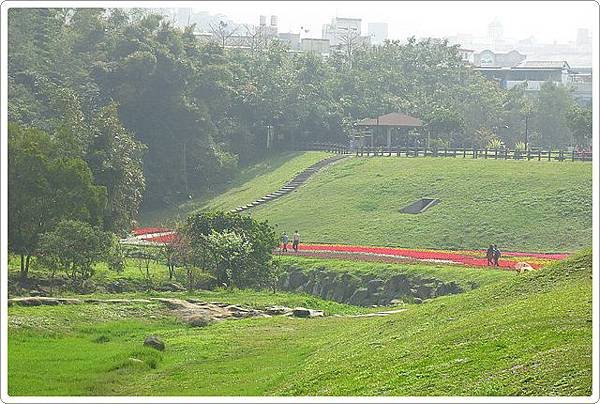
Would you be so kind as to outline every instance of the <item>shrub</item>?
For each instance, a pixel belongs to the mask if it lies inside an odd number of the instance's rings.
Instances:
[[[230,287],[263,287],[273,285],[276,267],[272,263],[272,252],[278,242],[273,228],[266,222],[259,222],[247,216],[242,216],[235,213],[213,212],[202,212],[189,217],[183,229],[182,237],[186,238],[193,265],[210,271],[216,277],[218,284],[224,284]]]
[[[51,231],[43,234],[40,242],[39,253],[40,263],[51,270],[53,279],[57,270],[63,269],[73,282],[89,279],[94,273],[94,264],[105,258],[109,252],[113,239],[111,234],[100,230],[84,222],[72,220],[66,220],[61,222]]]

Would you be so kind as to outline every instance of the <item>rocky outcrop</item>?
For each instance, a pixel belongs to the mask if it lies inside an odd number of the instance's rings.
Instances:
[[[313,270],[307,270],[291,265],[284,276],[280,279],[279,288],[283,290],[310,294],[338,302],[361,306],[387,305],[394,301],[399,302],[420,303],[425,300],[440,296],[461,293],[465,290],[454,281],[446,282],[433,278],[426,278],[410,277],[404,274],[391,275],[386,278],[375,278],[369,275],[358,276],[348,273],[342,273],[321,268]]]

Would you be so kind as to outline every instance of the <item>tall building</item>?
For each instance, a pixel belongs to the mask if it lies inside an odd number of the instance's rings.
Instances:
[[[503,26],[499,19],[495,18],[488,26],[488,34],[490,42],[495,49],[499,43],[503,40],[504,31],[503,30]]]
[[[331,46],[336,46],[343,42],[342,38],[349,36],[356,37],[361,37],[361,28],[362,20],[358,18],[345,18],[337,17],[332,19],[332,23],[323,25],[322,34],[322,39],[328,39]]]
[[[368,23],[368,34],[371,39],[371,43],[374,45],[379,45],[383,43],[388,37],[388,23]]]

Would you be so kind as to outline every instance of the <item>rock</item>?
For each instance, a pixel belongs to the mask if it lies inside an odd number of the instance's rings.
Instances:
[[[73,298],[59,298],[57,299],[60,304],[72,305],[73,304],[80,304],[83,302],[79,299]]]
[[[367,285],[367,289],[369,293],[374,293],[380,288],[384,285],[385,282],[383,280],[379,279],[372,279],[374,280],[370,280]]]
[[[294,270],[290,271],[288,275],[288,279],[289,289],[295,289],[304,284],[308,281],[308,276],[301,271],[301,270],[294,268]]]
[[[426,285],[421,285],[416,288],[415,293],[416,297],[417,297],[423,300],[432,297],[435,289],[435,285],[430,285],[424,284]]]
[[[369,294],[367,288],[357,288],[351,296],[348,301],[349,304],[363,306],[367,306],[368,304],[368,298]]]
[[[174,282],[167,282],[161,286],[159,290],[164,291],[171,291],[173,292],[184,291],[187,289],[178,283]]]
[[[317,310],[308,309],[301,307],[297,307],[292,310],[292,315],[296,317],[306,318],[313,317],[320,317],[324,316],[324,315],[323,311]]]
[[[384,295],[388,296],[393,299],[398,297],[410,295],[410,283],[407,277],[402,274],[392,276],[383,286],[383,291]]]
[[[213,322],[213,320],[210,316],[203,314],[194,314],[196,315],[189,316],[186,320],[188,324],[194,327],[203,327],[207,326]]]
[[[265,313],[269,315],[284,315],[292,311],[292,309],[288,307],[282,306],[271,306],[273,307],[268,307],[265,309]]]
[[[441,296],[460,293],[463,291],[461,287],[453,281],[448,283],[443,283],[437,287],[437,288],[434,293],[434,296]]]
[[[147,337],[146,337],[144,341],[144,345],[156,349],[160,351],[164,351],[165,349],[165,345],[163,341],[157,336],[152,335]]]
[[[30,296],[35,297],[44,297],[48,296],[48,292],[42,289],[35,289],[37,290],[32,290],[29,292]]]
[[[418,298],[414,298],[413,300],[413,303],[417,304],[421,304],[423,301],[423,300],[417,297]]]

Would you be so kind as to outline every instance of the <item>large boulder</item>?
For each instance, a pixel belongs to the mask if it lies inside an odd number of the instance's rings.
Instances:
[[[448,283],[443,283],[438,286],[434,293],[435,296],[441,296],[453,294],[457,294],[463,292],[463,290],[456,282],[452,281]]]
[[[207,314],[202,313],[198,313],[190,316],[186,318],[187,323],[191,326],[194,327],[205,327],[212,323],[213,322],[213,318],[212,318]]]
[[[374,280],[370,280],[367,284],[367,289],[369,293],[373,293],[377,292],[379,288],[381,288],[384,284],[385,283],[383,280],[379,279],[372,279]]]
[[[408,278],[404,274],[394,275],[395,276],[390,277],[383,287],[383,294],[391,298],[392,299],[398,297],[406,296],[410,295],[410,288],[411,286]]]
[[[357,288],[351,296],[348,301],[348,303],[354,305],[365,306],[369,305],[369,293],[367,289],[368,288]]]
[[[420,285],[415,288],[415,296],[423,300],[433,297],[433,293],[436,288],[435,285],[430,284],[426,284],[424,285]]]
[[[270,306],[272,307],[268,307],[265,309],[265,313],[269,315],[284,315],[289,313],[292,312],[292,309],[288,307],[282,306]]]
[[[174,292],[183,291],[187,290],[182,285],[176,282],[166,282],[158,289],[161,291],[169,291]]]
[[[324,312],[320,310],[306,309],[308,308],[299,307],[297,307],[292,310],[292,315],[296,317],[307,318],[317,317],[321,317],[324,316]]]
[[[165,343],[157,336],[152,335],[147,337],[146,337],[143,344],[146,346],[156,349],[160,351],[164,351],[165,349]]]
[[[308,281],[308,276],[298,269],[294,269],[288,273],[288,286],[289,290],[293,290],[299,287],[304,284]]]

